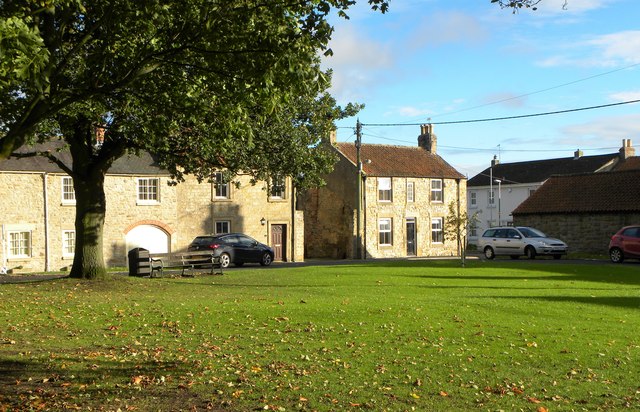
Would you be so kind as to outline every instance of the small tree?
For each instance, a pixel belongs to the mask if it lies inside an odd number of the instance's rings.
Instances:
[[[449,212],[445,221],[445,239],[457,242],[458,251],[461,257],[461,263],[464,268],[465,265],[466,257],[467,235],[469,229],[475,226],[478,221],[477,212],[470,216],[466,211],[460,210],[458,202],[453,201],[449,203]]]

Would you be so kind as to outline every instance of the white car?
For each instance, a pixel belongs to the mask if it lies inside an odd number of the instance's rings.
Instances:
[[[560,259],[562,255],[566,255],[568,248],[567,244],[558,239],[548,237],[542,232],[536,229],[528,227],[494,227],[486,230],[478,241],[478,250],[482,251],[484,255],[487,259],[492,259],[496,256],[501,255],[509,255],[512,259],[516,259],[522,256],[526,256],[530,259],[534,259],[538,255],[549,255],[556,259]]]

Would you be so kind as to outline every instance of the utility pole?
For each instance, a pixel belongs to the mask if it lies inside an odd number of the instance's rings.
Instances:
[[[354,250],[356,259],[362,259],[361,225],[362,203],[361,201],[362,197],[362,166],[360,150],[361,150],[361,132],[362,126],[358,118],[356,125],[356,140],[355,144],[356,150],[357,174],[356,203],[356,227],[355,246]]]

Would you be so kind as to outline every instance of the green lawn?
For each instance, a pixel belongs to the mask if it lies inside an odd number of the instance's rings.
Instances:
[[[640,410],[640,263],[578,265],[562,262],[470,261],[464,269],[455,261],[398,261],[334,266],[251,268],[229,271],[226,275],[154,279],[114,276],[103,283],[65,279],[35,283],[0,285],[0,410],[207,410],[330,411],[334,410],[445,411],[471,410],[544,411]]]

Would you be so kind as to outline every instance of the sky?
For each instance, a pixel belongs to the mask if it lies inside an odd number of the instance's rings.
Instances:
[[[362,143],[416,146],[421,123],[432,123],[437,139],[437,153],[469,179],[489,166],[495,155],[503,163],[569,157],[579,148],[586,156],[618,152],[623,139],[630,139],[640,156],[640,103],[610,105],[640,99],[640,0],[542,0],[537,11],[523,10],[516,14],[486,0],[391,0],[389,13],[372,12],[363,0],[349,12],[350,20],[334,18],[335,32],[330,46],[334,55],[323,59],[323,67],[333,69],[332,94],[341,106],[352,101],[366,106],[357,116],[339,121],[337,135],[339,142],[354,142],[357,118],[363,124]],[[608,106],[553,115],[533,116],[537,114],[586,108],[595,106]],[[473,122],[466,121],[528,116],[509,120]]]

